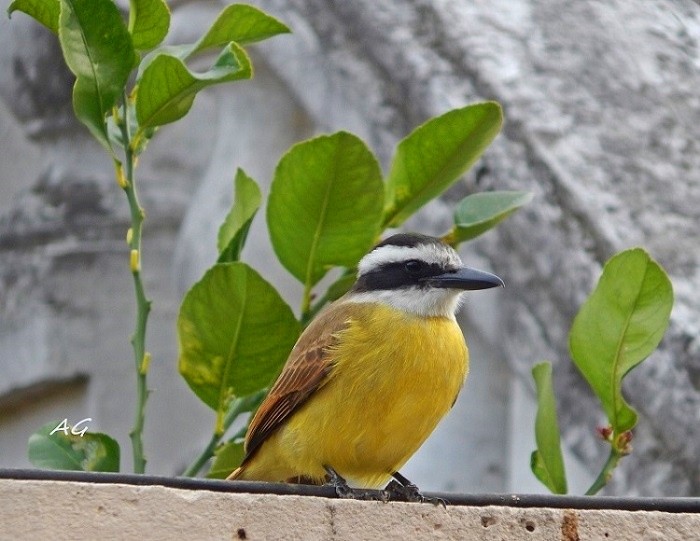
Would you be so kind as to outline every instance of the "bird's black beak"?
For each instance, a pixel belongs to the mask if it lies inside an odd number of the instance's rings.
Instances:
[[[505,287],[503,280],[499,277],[491,273],[467,267],[462,267],[456,270],[424,278],[422,281],[433,287],[441,288],[467,290],[477,290],[495,287]]]

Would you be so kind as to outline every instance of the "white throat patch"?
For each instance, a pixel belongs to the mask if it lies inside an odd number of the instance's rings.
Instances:
[[[351,292],[343,300],[344,302],[361,303],[377,303],[387,305],[398,310],[421,317],[443,317],[454,320],[463,292],[452,289],[410,287],[406,288],[382,290],[375,290],[356,293]]]

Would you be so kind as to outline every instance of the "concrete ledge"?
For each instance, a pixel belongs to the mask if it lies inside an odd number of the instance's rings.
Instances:
[[[209,540],[320,539],[392,539],[531,540],[611,540],[686,541],[700,538],[700,514],[653,511],[634,511],[583,509],[517,508],[502,506],[436,506],[425,504],[362,502],[310,496],[234,493],[181,489],[156,485],[136,486],[126,484],[0,479],[0,521],[3,539],[32,540],[48,539],[57,540],[133,539],[141,541],[168,539]]]

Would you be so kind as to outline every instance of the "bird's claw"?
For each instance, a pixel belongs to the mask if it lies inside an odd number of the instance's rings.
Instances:
[[[445,499],[428,497],[423,495],[415,484],[409,483],[404,485],[393,479],[387,486],[384,491],[390,500],[397,501],[423,503],[430,503],[434,505],[440,505],[445,509],[447,503]]]
[[[410,482],[398,473],[393,475],[401,480],[393,479],[382,491],[353,488],[349,487],[346,480],[331,467],[325,465],[325,469],[328,475],[328,484],[334,488],[337,496],[343,499],[351,499],[367,501],[380,501],[385,502],[392,501],[426,503],[430,503],[434,505],[440,505],[445,509],[447,503],[443,498],[437,498],[427,497],[422,494],[416,485]]]
[[[326,466],[325,468],[328,474],[329,479],[327,484],[333,487],[338,497],[344,499],[352,499],[366,501],[388,501],[388,495],[385,490],[380,491],[355,488],[349,487],[346,480],[336,472],[333,468]]]

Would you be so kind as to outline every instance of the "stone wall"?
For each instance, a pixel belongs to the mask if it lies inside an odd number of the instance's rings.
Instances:
[[[625,2],[506,0],[485,3],[448,1],[325,2],[268,0],[260,3],[289,21],[302,39],[286,46],[273,43],[270,61],[315,117],[334,126],[333,111],[352,109],[364,131],[375,146],[390,147],[396,136],[430,115],[475,99],[496,99],[505,105],[505,133],[487,153],[477,173],[467,177],[462,193],[493,188],[531,189],[537,196],[529,208],[474,246],[509,283],[508,295],[501,308],[500,341],[512,367],[525,379],[534,360],[554,359],[567,441],[586,462],[600,463],[605,450],[590,437],[595,425],[601,421],[597,406],[567,362],[566,336],[573,315],[595,281],[603,262],[616,251],[635,245],[645,246],[670,273],[677,296],[671,326],[659,352],[631,376],[626,389],[642,415],[633,453],[617,476],[613,490],[628,494],[700,494],[698,421],[700,416],[700,303],[695,292],[699,289],[700,142],[700,8],[690,1]],[[313,65],[325,68],[321,82],[308,75]]]
[[[591,435],[601,419],[598,406],[568,363],[566,337],[573,315],[595,282],[604,261],[618,250],[641,244],[670,272],[677,298],[670,328],[660,350],[628,379],[628,397],[641,414],[633,455],[625,460],[610,491],[622,494],[700,494],[700,299],[695,293],[700,287],[700,148],[700,5],[689,0],[616,1],[604,3],[593,0],[383,1],[260,0],[254,3],[285,21],[295,32],[257,47],[258,80],[200,96],[186,122],[163,130],[143,161],[141,175],[148,217],[144,268],[156,305],[151,337],[154,363],[152,410],[149,424],[152,467],[169,474],[189,460],[214,421],[204,407],[196,403],[175,372],[174,318],[181,293],[214,260],[214,232],[230,198],[232,172],[241,165],[265,186],[283,149],[314,132],[348,129],[365,138],[386,167],[396,141],[428,117],[477,100],[494,99],[504,104],[505,130],[464,182],[408,224],[424,232],[440,232],[448,221],[451,204],[468,193],[489,189],[532,190],[536,197],[528,208],[466,249],[464,255],[503,276],[509,287],[495,300],[470,300],[465,325],[483,363],[466,388],[479,400],[465,400],[413,471],[421,480],[442,469],[438,489],[511,491],[503,463],[504,449],[519,438],[507,434],[510,369],[528,386],[530,365],[542,359],[553,359],[567,445],[585,462],[594,466],[604,459],[605,449]],[[131,302],[123,239],[127,209],[111,179],[110,165],[70,117],[66,77],[51,37],[18,14],[0,22],[0,136],[0,212],[0,371],[0,404],[14,412],[0,419],[0,426],[24,427],[34,399],[52,389],[57,399],[46,403],[46,416],[68,396],[84,401],[64,405],[107,420],[100,428],[125,436],[129,424],[130,360],[128,346]],[[258,222],[247,258],[282,286],[293,307],[298,303],[298,287],[272,260],[265,231]],[[198,33],[220,8],[221,4],[178,2],[173,11],[176,42]],[[494,458],[476,461],[482,473],[454,482],[467,467],[464,456]],[[515,450],[526,461],[531,448]]]

